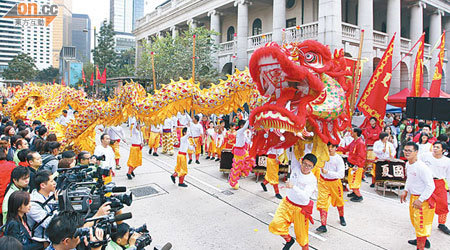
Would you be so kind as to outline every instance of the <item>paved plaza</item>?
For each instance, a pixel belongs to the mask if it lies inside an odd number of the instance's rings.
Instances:
[[[171,242],[176,250],[225,250],[282,249],[284,241],[281,237],[271,234],[267,229],[280,201],[274,195],[272,187],[268,184],[268,192],[263,192],[260,184],[262,177],[257,184],[255,174],[240,180],[240,190],[232,190],[227,182],[227,176],[219,171],[219,162],[205,160],[205,156],[200,157],[201,164],[188,165],[188,174],[186,178],[187,188],[182,188],[172,183],[170,176],[176,163],[176,157],[161,154],[157,157],[149,155],[147,146],[143,148],[143,166],[135,170],[136,176],[132,181],[126,178],[126,164],[130,147],[121,141],[121,162],[122,169],[117,171],[113,181],[118,185],[125,185],[129,190],[134,189],[137,195],[131,207],[126,207],[124,212],[132,212],[133,218],[127,221],[131,226],[139,226],[146,222],[153,240],[151,247]],[[406,241],[415,238],[414,231],[409,218],[408,204],[401,204],[399,198],[394,193],[386,193],[386,197],[370,188],[367,182],[362,184],[362,193],[364,200],[360,203],[350,202],[345,193],[345,215],[347,227],[340,226],[337,208],[329,208],[327,233],[321,235],[314,230],[320,225],[320,217],[318,211],[314,209],[314,225],[310,225],[310,249],[335,250],[361,249],[366,250],[388,249],[393,250],[416,249]],[[431,238],[431,249],[448,250],[450,245],[450,237],[437,230],[437,217],[435,217]],[[285,195],[284,183],[280,182],[280,195]],[[292,249],[298,250],[300,247],[297,243]],[[124,127],[128,137],[129,129]],[[290,235],[294,235],[293,226]]]

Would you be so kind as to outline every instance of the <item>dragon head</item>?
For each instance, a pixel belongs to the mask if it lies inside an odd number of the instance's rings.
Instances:
[[[249,62],[250,73],[261,95],[268,97],[269,101],[264,105],[253,110],[250,116],[250,124],[255,127],[256,133],[254,140],[256,147],[251,153],[262,153],[269,148],[288,148],[300,139],[311,134],[305,129],[308,118],[313,112],[311,105],[318,105],[324,102],[326,98],[325,84],[329,81],[335,81],[331,76],[336,69],[343,70],[332,56],[328,47],[316,41],[308,40],[301,43],[290,43],[281,47],[275,43],[270,43],[254,52]]]

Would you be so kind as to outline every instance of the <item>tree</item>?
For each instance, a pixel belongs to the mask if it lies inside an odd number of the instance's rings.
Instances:
[[[144,43],[143,50],[137,69],[137,75],[141,78],[153,79],[151,57],[151,52],[154,52],[155,69],[157,85],[169,83],[171,79],[177,80],[181,77],[188,79],[192,77],[193,35],[196,34],[196,58],[195,71],[196,81],[201,83],[201,87],[207,87],[213,82],[217,82],[221,77],[216,69],[213,65],[213,57],[211,56],[217,49],[212,40],[211,35],[219,35],[216,32],[202,28],[198,28],[185,31],[180,35],[174,38],[167,34],[156,39],[150,43]]]
[[[49,66],[49,67],[38,72],[35,79],[37,81],[46,83],[51,82],[52,82],[57,79],[59,79],[59,69],[55,68],[54,68],[51,66]]]
[[[3,75],[4,79],[15,80],[29,81],[31,80],[36,76],[37,72],[37,70],[34,59],[28,55],[24,53],[19,53],[18,55],[11,60],[8,64],[8,68],[4,70]]]
[[[101,26],[98,38],[98,43],[97,47],[92,50],[93,54],[94,64],[98,66],[100,71],[103,72],[103,68],[107,68],[109,72],[114,72],[117,62],[117,55],[114,48],[115,44],[114,40],[115,32],[113,31],[113,27],[111,23],[109,23],[105,20]]]
[[[134,76],[135,74],[135,48],[130,48],[130,49],[122,51],[119,54],[117,60],[116,71],[112,72],[111,76],[119,77]]]

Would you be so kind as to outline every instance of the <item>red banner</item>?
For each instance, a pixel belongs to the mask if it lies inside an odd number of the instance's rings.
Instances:
[[[85,84],[86,80],[84,70],[83,68],[82,70],[82,80]]]
[[[385,115],[391,81],[392,71],[392,59],[395,36],[394,34],[386,50],[373,74],[367,86],[364,91],[360,100],[357,106],[360,111],[363,112],[366,118],[375,117],[377,120],[379,125],[381,126]]]
[[[94,72],[92,72],[90,82],[90,86],[93,86],[94,84]]]
[[[96,69],[96,79],[99,80],[100,78],[100,72],[97,64]]]
[[[416,57],[414,68],[413,80],[412,85],[410,97],[421,97],[422,93],[423,81],[423,63],[424,43],[424,37],[425,35],[424,32],[419,40],[419,48],[417,52]]]
[[[440,97],[440,93],[442,76],[443,64],[445,48],[445,30],[441,37],[441,42],[439,47],[440,49],[438,60],[435,67],[435,70],[429,93],[429,97]]]
[[[106,84],[106,68],[105,68],[102,75],[100,79],[102,84]]]

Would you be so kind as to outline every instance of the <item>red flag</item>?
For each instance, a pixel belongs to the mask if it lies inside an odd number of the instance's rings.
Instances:
[[[385,115],[391,81],[392,71],[392,59],[395,36],[397,34],[394,34],[384,54],[381,59],[368,84],[364,91],[360,100],[357,106],[360,111],[362,111],[367,118],[374,117],[377,119],[379,125],[381,126]]]
[[[100,72],[97,64],[96,69],[96,78],[97,80],[100,79]]]
[[[84,83],[86,82],[85,73],[84,74],[84,69],[82,69],[82,79]]]
[[[55,78],[53,81],[53,85],[55,85]]]
[[[65,79],[62,79],[61,84],[62,86],[66,86],[64,80]]]
[[[429,95],[429,97],[440,97],[440,93],[442,76],[443,62],[444,58],[445,42],[445,31],[444,31],[441,37],[441,42],[439,48],[440,48],[439,57],[435,67],[435,71],[431,85]]]
[[[94,72],[92,72],[90,82],[90,86],[93,86],[94,84]]]
[[[100,79],[102,84],[106,84],[106,68],[105,68],[102,75]]]
[[[413,80],[412,85],[412,90],[410,96],[413,97],[421,97],[422,93],[423,81],[423,63],[424,43],[424,38],[425,34],[424,32],[419,40],[419,48],[417,52],[414,68]]]

